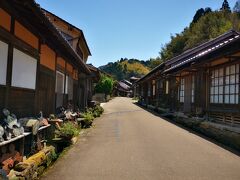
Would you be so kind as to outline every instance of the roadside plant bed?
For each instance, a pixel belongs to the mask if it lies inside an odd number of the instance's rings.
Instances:
[[[240,152],[240,128],[236,128],[239,129],[238,131],[233,130],[233,127],[225,125],[221,125],[208,121],[207,121],[203,118],[188,116],[181,113],[180,112],[170,113],[168,109],[158,108],[157,107],[157,111],[160,116],[165,118],[178,124],[180,124],[192,130],[202,134],[217,141],[218,142],[230,147]],[[147,108],[152,111],[155,110],[152,106],[148,105],[147,104]],[[137,103],[141,106],[146,107],[146,105],[140,102]]]
[[[52,144],[56,147],[56,151],[57,153],[61,153],[65,148],[71,145],[76,143],[78,137],[81,130],[81,129],[90,128],[92,125],[94,118],[99,117],[100,117],[104,110],[100,105],[96,105],[96,106],[92,108],[88,108],[84,113],[81,113],[81,117],[76,119],[76,121],[66,121],[60,126],[56,128],[55,132],[55,136],[51,141]]]
[[[77,126],[78,125],[72,122],[65,122],[67,123],[63,123],[62,127],[61,127],[57,130],[56,131],[56,135],[61,138],[65,140],[71,140],[73,137],[78,136],[79,132],[80,132],[80,128]]]
[[[97,105],[93,108],[91,108],[87,109],[85,113],[83,113],[82,118],[82,120],[80,122],[82,128],[87,128],[91,127],[91,126],[93,122],[94,118],[100,117],[101,115],[104,111],[104,109],[99,105]]]
[[[240,151],[240,132],[238,132],[231,130],[231,127],[227,128],[226,128],[219,126],[219,127],[213,123],[212,123],[208,121],[204,121],[201,119],[194,118],[175,117],[169,119],[171,120],[186,127],[191,129],[206,136],[215,140],[223,144],[239,151]]]

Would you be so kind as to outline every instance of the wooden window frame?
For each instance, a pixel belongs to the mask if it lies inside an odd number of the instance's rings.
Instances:
[[[195,75],[192,75],[191,78],[191,103],[195,103]]]
[[[239,63],[232,63],[234,64],[230,64],[211,69],[210,85],[209,92],[209,97],[210,104],[217,104],[234,105],[238,105],[239,103],[239,74],[240,76],[239,69]]]
[[[185,78],[183,77],[180,78],[179,93],[179,101],[180,103],[184,103],[185,93]]]

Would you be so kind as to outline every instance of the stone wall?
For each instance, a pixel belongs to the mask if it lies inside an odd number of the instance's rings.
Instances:
[[[13,170],[11,170],[8,176],[9,178],[9,180],[28,180],[37,179],[44,171],[57,157],[56,153],[55,152],[55,148],[52,146],[48,146],[50,147],[45,147],[44,149],[30,157],[26,160],[16,165]]]

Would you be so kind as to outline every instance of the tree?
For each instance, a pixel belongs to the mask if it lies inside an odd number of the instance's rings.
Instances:
[[[234,9],[233,7],[233,12],[240,14],[240,0],[238,0],[235,4]]]
[[[193,19],[192,23],[196,23],[205,13],[205,10],[202,8],[201,8],[197,10],[193,18]]]
[[[162,63],[162,59],[161,61],[160,57],[156,57],[158,58],[150,58],[149,63],[150,70],[151,69],[153,69]]]
[[[205,15],[212,12],[212,9],[210,7],[206,7],[208,8],[205,8],[205,12],[204,15]]]
[[[95,91],[98,93],[105,93],[103,94],[107,95],[111,94],[113,89],[114,81],[113,79],[105,75],[101,75],[100,81],[98,83],[95,87]]]
[[[228,12],[232,12],[231,11],[229,4],[227,0],[224,0],[224,1],[220,10]]]
[[[232,15],[230,14],[226,14],[225,11],[221,11],[219,12],[209,13],[201,18],[190,30],[188,34],[188,38],[185,44],[184,50],[190,49],[199,44],[205,42],[214,38],[228,31],[233,28],[233,24],[231,20]]]

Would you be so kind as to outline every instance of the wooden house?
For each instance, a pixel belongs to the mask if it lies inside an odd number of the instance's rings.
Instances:
[[[44,9],[41,9],[51,22],[61,34],[79,57],[80,60],[85,63],[87,62],[89,56],[91,56],[91,53],[82,30],[54,14]],[[86,65],[89,70],[90,70],[90,74],[86,74],[86,73],[80,71],[75,73],[79,74],[79,86],[78,90],[79,94],[79,98],[81,99],[79,106],[82,109],[88,105],[89,101],[91,101],[92,94],[93,88],[93,83],[95,76],[95,70],[94,68],[89,66],[90,65]],[[58,61],[57,65],[58,67],[57,72],[59,76],[63,76],[64,72],[62,71],[64,67],[60,64],[64,64]],[[57,92],[57,107],[61,105],[63,95],[62,94],[62,93]],[[73,78],[67,74],[66,77],[66,81],[71,84],[73,82]],[[66,68],[67,72],[71,71],[73,68],[71,64],[67,64]],[[72,101],[72,95],[69,96],[66,99]],[[57,80],[58,82],[58,77]]]
[[[240,37],[238,32],[232,30],[216,38],[187,51],[167,61],[156,68],[136,83],[138,87],[138,92],[146,104],[155,105],[153,106],[166,108],[173,112],[179,111],[189,115],[201,116],[208,120],[213,120],[217,122],[234,125],[240,125],[239,87],[239,74],[240,52]]]
[[[46,14],[34,0],[0,0],[0,90],[0,109],[5,107],[15,114],[19,117],[36,115],[41,110],[47,117],[50,113],[54,113],[56,108],[60,106],[65,106],[70,102],[76,107],[85,108],[87,101],[84,97],[86,96],[86,89],[87,77],[91,75],[91,72],[86,64],[87,58],[90,54],[86,41],[81,30],[78,41],[78,45],[75,49],[60,30],[55,26]]]

